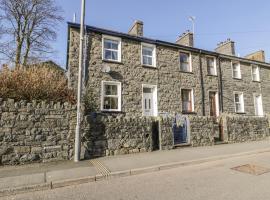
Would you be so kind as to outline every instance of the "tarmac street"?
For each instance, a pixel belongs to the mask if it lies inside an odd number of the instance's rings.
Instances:
[[[258,153],[260,154],[246,155],[192,165],[184,166],[165,170],[118,178],[109,178],[106,180],[99,181],[48,190],[26,193],[3,197],[0,199],[7,200],[76,200],[106,200],[110,199],[115,200],[136,200],[140,199],[145,200],[180,200],[247,200],[266,200],[270,199],[270,152]]]

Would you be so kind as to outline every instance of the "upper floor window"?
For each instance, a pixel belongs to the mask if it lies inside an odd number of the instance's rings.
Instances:
[[[255,65],[252,65],[252,80],[255,81],[260,81],[260,78],[259,67]]]
[[[193,90],[191,89],[183,89],[181,90],[182,106],[182,112],[192,112],[194,111],[193,96]]]
[[[104,81],[102,83],[102,90],[101,110],[108,111],[121,111],[121,84],[120,82]]]
[[[241,74],[240,63],[238,62],[232,62],[232,74],[233,78],[240,79],[241,79]]]
[[[121,62],[121,38],[119,38],[108,36],[103,36],[102,41],[103,39],[103,57],[101,57],[105,60]]]
[[[184,72],[190,72],[192,71],[191,66],[191,57],[190,53],[182,52],[180,52],[180,70]]]
[[[216,64],[216,59],[213,57],[206,57],[207,65],[207,70],[209,75],[217,75]]]
[[[235,112],[238,113],[243,113],[244,111],[244,102],[243,93],[241,92],[234,92],[234,96],[235,108]]]
[[[144,44],[143,42],[142,47],[142,56],[141,54],[142,61],[142,65],[154,67],[156,67],[156,49],[155,45],[148,44]]]

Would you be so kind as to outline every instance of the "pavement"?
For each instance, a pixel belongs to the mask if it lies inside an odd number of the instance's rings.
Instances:
[[[267,140],[247,143],[227,144],[203,147],[184,147],[166,151],[159,151],[125,155],[99,158],[91,160],[87,160],[76,163],[72,161],[67,161],[47,163],[41,163],[18,166],[6,166],[0,167],[0,196],[5,196],[20,193],[32,191],[53,189],[66,186],[103,180],[110,178],[114,178],[152,172],[184,166],[200,164],[215,161],[246,156],[254,155],[267,152],[270,152],[270,141],[268,138]]]

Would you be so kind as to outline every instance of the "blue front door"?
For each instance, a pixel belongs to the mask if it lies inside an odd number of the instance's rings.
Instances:
[[[174,141],[174,145],[176,145],[185,143],[189,142],[187,140],[187,123],[185,118],[184,121],[180,126],[177,126],[176,119],[175,122],[173,124],[173,129]]]

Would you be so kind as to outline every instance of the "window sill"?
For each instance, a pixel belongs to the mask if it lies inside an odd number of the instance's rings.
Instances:
[[[192,112],[191,110],[191,112],[187,111],[182,111],[182,114],[195,114],[193,115],[198,114],[196,112]]]
[[[237,114],[241,114],[239,115],[246,114],[246,112],[245,112],[234,112]]]
[[[152,69],[157,69],[157,67],[156,66],[144,65],[142,63],[142,67]]]
[[[233,77],[234,80],[242,80],[242,78],[239,78]]]
[[[184,71],[180,70],[181,73],[194,74],[193,72]]]
[[[103,62],[109,63],[122,64],[124,64],[120,61],[118,61],[110,60],[102,59]]]
[[[260,80],[256,81],[257,80],[252,80],[252,82],[258,83],[262,83],[261,82]]]
[[[126,112],[120,111],[115,111],[105,110],[101,110],[101,113],[112,113],[119,114],[123,114]]]

